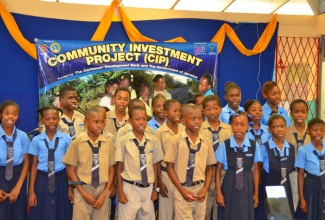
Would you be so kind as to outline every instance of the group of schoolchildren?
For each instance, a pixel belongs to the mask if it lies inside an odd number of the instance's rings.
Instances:
[[[194,102],[201,96],[199,103],[183,105],[160,92],[151,99],[153,116],[149,122],[145,104],[142,99],[130,99],[131,95],[129,88],[117,88],[113,96],[114,108],[108,112],[101,106],[90,107],[84,116],[76,111],[77,93],[72,86],[63,86],[60,91],[61,109],[50,106],[44,106],[37,110],[45,129],[30,142],[26,134],[15,127],[19,114],[19,106],[13,101],[4,101],[0,107],[1,122],[0,131],[0,218],[5,220],[20,219],[40,220],[45,219],[99,219],[109,219],[111,208],[111,199],[116,196],[118,203],[116,210],[116,217],[123,220],[138,219],[154,220],[156,216],[153,202],[159,198],[158,220],[182,219],[225,219],[229,220],[240,219],[267,219],[265,186],[282,185],[285,189],[291,214],[297,219],[325,219],[325,149],[324,145],[325,125],[324,121],[318,118],[313,118],[306,124],[308,109],[306,102],[300,99],[293,101],[290,106],[291,122],[287,112],[279,106],[280,98],[280,90],[276,83],[269,81],[262,86],[262,94],[267,102],[262,106],[258,100],[249,100],[241,107],[241,88],[233,82],[226,83],[225,92],[226,106],[222,108],[219,97],[210,94],[209,79],[203,77],[200,81],[200,92],[204,93],[194,98]],[[29,172],[29,182],[27,190],[27,176]]]

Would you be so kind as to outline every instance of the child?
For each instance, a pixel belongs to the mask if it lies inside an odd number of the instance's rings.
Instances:
[[[105,84],[105,96],[100,100],[99,105],[102,106],[106,107],[111,110],[113,110],[114,104],[113,99],[116,91],[119,87],[119,83],[118,83],[117,79],[108,79]]]
[[[71,143],[63,159],[63,163],[67,165],[66,169],[70,184],[75,185],[73,214],[72,219],[75,220],[83,219],[104,220],[104,219],[108,220],[109,214],[110,201],[109,197],[112,184],[114,179],[115,149],[112,141],[103,136],[102,134],[105,123],[103,114],[96,108],[93,107],[88,109],[85,118],[85,123],[87,131],[79,136],[73,141]]]
[[[263,115],[261,121],[262,124],[267,125],[269,117],[273,114],[276,113],[281,115],[285,118],[287,127],[291,125],[291,123],[290,119],[286,110],[279,106],[281,99],[281,92],[278,86],[275,82],[271,81],[266,81],[262,87],[262,95],[265,100],[266,98],[266,102],[263,106]]]
[[[241,90],[239,86],[236,83],[232,82],[226,82],[225,87],[225,100],[227,101],[227,105],[226,106],[222,108],[222,111],[220,115],[220,121],[224,122],[222,123],[230,124],[229,121],[230,116],[234,114],[235,113],[244,111],[244,109],[240,106],[241,98]]]
[[[298,176],[299,208],[298,206],[295,218],[300,219],[316,219],[318,220],[325,219],[325,214],[323,210],[325,209],[325,204],[324,202],[325,198],[324,175],[324,167],[325,161],[324,157],[325,153],[325,143],[322,141],[325,135],[325,122],[318,118],[312,118],[308,123],[308,132],[310,136],[311,141],[307,144],[302,147],[298,148],[298,152],[295,165],[298,169],[299,167]]]
[[[165,90],[166,84],[165,80],[163,76],[164,75],[158,74],[154,76],[153,81],[155,84],[154,97],[158,94],[161,94],[165,96],[166,100],[171,99],[172,99],[172,97],[170,93]]]
[[[27,215],[27,195],[26,188],[27,190],[26,178],[29,168],[29,157],[27,152],[30,142],[26,133],[16,128],[15,124],[16,124],[20,111],[17,103],[10,100],[8,100],[1,103],[0,108],[1,123],[0,130],[0,183],[0,188],[5,193],[0,196],[2,201],[0,204],[0,213],[1,219],[14,219],[25,220]]]
[[[140,94],[140,98],[138,98],[144,102],[147,114],[148,115],[151,117],[153,116],[152,107],[152,99],[150,98],[151,94],[151,89],[149,84],[148,83],[144,83],[141,85]]]
[[[58,126],[58,130],[69,135],[74,140],[77,136],[85,131],[84,126],[84,115],[77,111],[75,111],[78,101],[77,92],[75,88],[71,86],[64,86],[60,88],[59,97],[59,99],[61,104],[61,108],[62,112],[61,119]]]
[[[70,186],[68,195],[68,181],[66,175],[65,164],[62,163],[62,159],[66,152],[71,141],[71,137],[57,130],[60,118],[59,115],[59,110],[55,107],[45,106],[37,110],[40,115],[41,121],[45,128],[45,130],[39,136],[34,137],[28,150],[28,152],[32,157],[32,162],[29,180],[29,187],[28,200],[30,208],[28,219],[34,220],[53,219],[72,219],[72,207],[70,200],[73,202],[73,194],[72,189]]]
[[[212,78],[211,74],[205,74],[200,78],[199,87],[199,91],[201,94],[202,92],[205,97],[209,95],[214,95],[214,94],[212,90],[213,82],[213,76]]]
[[[296,99],[291,103],[290,108],[290,114],[292,118],[294,123],[289,126],[286,133],[285,138],[286,141],[294,146],[295,150],[295,155],[296,155],[299,147],[305,145],[310,142],[310,137],[308,133],[307,132],[307,126],[306,121],[308,114],[308,108],[307,104],[304,100],[300,99]],[[297,180],[298,172],[292,172],[289,177],[290,177],[294,207],[295,211],[297,207],[299,198]]]
[[[222,109],[219,97],[214,95],[210,95],[205,97],[202,103],[203,107],[203,111],[207,119],[201,126],[199,133],[203,136],[208,138],[212,144],[215,153],[220,143],[227,139],[231,137],[232,133],[230,125],[224,123],[218,120]],[[215,168],[213,168],[213,175],[211,183],[208,191],[205,218],[206,220],[210,220],[212,215],[212,219],[217,219],[217,206],[216,202],[215,175]],[[225,173],[222,173],[222,178]]]
[[[176,189],[174,193],[175,207],[175,215],[176,219],[204,219],[206,206],[206,195],[211,182],[212,174],[212,166],[216,163],[210,141],[198,132],[202,123],[202,117],[200,108],[197,105],[189,104],[182,108],[182,121],[185,125],[185,129],[170,139],[170,143],[166,151],[164,160],[167,164],[167,172]]]
[[[295,157],[294,150],[294,146],[285,141],[284,139],[286,131],[286,122],[283,116],[277,114],[270,116],[268,123],[268,127],[269,131],[272,135],[272,138],[266,142],[261,146],[261,151],[262,163],[260,163],[260,170],[263,167],[261,184],[259,190],[259,206],[257,209],[255,219],[261,220],[263,219],[268,220],[265,203],[266,197],[266,193],[265,186],[271,186],[280,185],[284,186],[288,201],[291,216],[293,216],[294,211],[293,206],[292,193],[289,175],[294,169],[294,163]]]
[[[132,88],[131,84],[133,81],[133,75],[127,74],[123,74],[122,76],[121,74],[119,86],[121,88],[125,88],[129,90],[130,92],[130,99],[132,99],[137,98],[136,93],[136,91]]]
[[[254,140],[250,140],[245,136],[248,129],[248,118],[246,112],[239,112],[241,113],[236,113],[230,117],[230,124],[234,135],[220,144],[215,154],[217,159],[216,176],[216,200],[218,204],[218,219],[229,220],[237,219],[248,220],[254,219],[254,208],[256,208],[258,204],[258,184],[259,178],[257,162],[261,162],[260,147]],[[221,188],[221,175],[222,165],[226,173]]]
[[[130,98],[130,92],[128,89],[124,88],[120,88],[116,90],[116,91],[114,99],[115,107],[112,111],[107,112],[106,119],[106,124],[104,130],[104,136],[106,132],[110,132],[111,134],[116,135],[118,130],[127,123],[128,119],[128,115],[126,111]]]
[[[260,121],[263,113],[262,112],[262,107],[259,101],[258,100],[254,100],[250,99],[252,100],[247,100],[244,105],[244,109],[247,114],[248,114],[249,118],[249,125],[250,125],[246,135],[250,139],[254,140],[260,145],[268,141],[270,137],[267,126],[263,125]]]
[[[152,108],[154,115],[150,121],[149,120],[147,125],[154,129],[155,132],[165,121],[166,119],[165,111],[164,113],[163,106],[166,100],[165,96],[161,95],[163,94],[158,94],[153,98],[152,103]]]
[[[184,128],[184,126],[180,124],[181,120],[181,106],[178,101],[173,99],[168,99],[164,104],[164,110],[167,119],[165,123],[161,127],[156,130],[155,135],[161,143],[164,154],[165,153],[170,143],[170,139],[174,136],[181,132]],[[167,175],[166,164],[162,161],[158,166],[158,181],[160,189],[159,204],[159,220],[169,220],[174,219],[174,186]]]
[[[116,147],[116,154],[115,159],[117,163],[118,202],[118,216],[120,220],[125,220],[136,219],[136,217],[143,220],[151,220],[155,219],[153,201],[158,200],[158,192],[157,171],[156,164],[160,162],[163,158],[163,153],[159,142],[156,137],[145,132],[147,117],[145,109],[139,106],[136,106],[129,110],[129,122],[132,126],[132,131],[117,140]]]

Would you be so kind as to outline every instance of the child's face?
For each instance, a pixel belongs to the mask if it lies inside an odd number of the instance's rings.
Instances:
[[[274,119],[268,129],[269,129],[269,131],[272,135],[273,138],[279,140],[283,140],[285,136],[287,128],[286,127],[286,123],[283,119],[279,118],[278,119]]]
[[[115,97],[114,96],[115,109],[120,112],[124,112],[125,111],[127,106],[128,106],[129,100],[130,96],[129,98],[129,93],[127,91],[119,90]]]
[[[62,105],[62,107],[68,110],[73,110],[71,111],[75,110],[78,102],[77,92],[75,91],[68,91],[64,93],[63,98],[61,98],[59,99]]]
[[[41,123],[45,126],[46,130],[46,131],[55,132],[57,129],[60,119],[57,111],[53,110],[54,109],[50,109],[45,111],[44,111],[41,119]]]
[[[129,122],[132,126],[134,132],[141,133],[141,135],[144,131],[147,125],[147,116],[146,111],[140,109],[138,110],[133,110],[132,114],[132,118],[129,118]]]
[[[263,98],[265,98],[269,104],[275,105],[279,105],[281,100],[281,94],[280,90],[278,86],[274,86],[273,88],[268,91],[268,92],[263,94]]]
[[[220,107],[216,101],[210,101],[208,102],[207,102],[203,111],[205,116],[207,117],[208,121],[215,122],[219,120],[219,117],[222,110],[221,105]]]
[[[235,139],[244,139],[249,126],[248,122],[248,118],[244,115],[238,115],[240,116],[235,116],[232,120],[231,126]]]
[[[152,109],[154,113],[155,117],[157,117],[162,120],[165,119],[166,115],[163,109],[163,106],[166,100],[162,98],[158,98],[160,99],[156,99],[154,103],[152,105]]]
[[[9,105],[4,108],[1,116],[2,122],[2,126],[11,127],[13,127],[16,123],[19,115],[19,111],[16,106],[12,105]]]
[[[118,84],[114,84],[112,85],[111,85],[107,87],[106,88],[106,92],[112,96],[114,96],[117,89],[118,89],[119,85]]]
[[[204,93],[211,88],[211,85],[208,84],[208,80],[206,78],[202,77],[200,78],[199,87],[199,91],[200,93]]]
[[[130,86],[130,82],[129,79],[125,78],[123,78],[120,82],[119,86],[122,88],[127,88],[128,90]]]
[[[227,99],[228,105],[231,109],[236,109],[238,108],[241,101],[241,92],[236,88],[232,88],[230,89],[229,89],[225,96],[226,101]]]
[[[252,121],[255,122],[259,122],[261,118],[263,113],[262,111],[262,107],[260,103],[256,102],[254,102],[249,108],[247,112],[248,114],[252,116]]]
[[[183,122],[185,125],[187,130],[193,133],[197,133],[198,132],[203,121],[202,116],[202,115],[201,111],[197,109],[193,109],[192,111],[188,111],[184,117],[183,118]]]
[[[102,108],[99,108],[100,113],[103,115],[105,124],[106,124],[106,110],[105,109],[101,107]],[[104,126],[105,126],[105,125],[104,124]]]
[[[308,110],[305,104],[301,103],[297,103],[292,106],[292,110],[291,113],[290,113],[294,121],[294,122],[299,123],[305,123],[305,121],[308,115]]]
[[[196,96],[195,103],[193,104],[199,105],[197,106],[201,106],[200,107],[203,111],[202,101],[203,103],[204,96],[198,96],[197,98]]]
[[[92,134],[93,135],[97,135],[95,136],[102,134],[105,124],[105,120],[103,115],[102,113],[92,112],[87,116],[85,120],[85,124],[87,128],[87,132]]]
[[[181,121],[181,107],[180,103],[173,103],[168,107],[170,108],[166,111],[165,112],[168,120],[174,123],[180,123]]]
[[[314,144],[320,144],[318,145],[322,144],[323,138],[324,140],[325,132],[325,125],[321,124],[315,124],[311,126],[308,130],[308,132],[313,143]]]
[[[164,78],[161,78],[157,80],[156,84],[156,88],[157,90],[161,90],[165,89],[166,83]]]
[[[150,99],[151,93],[149,87],[145,86],[143,86],[140,91],[140,94],[143,100],[148,103],[149,101],[149,97]]]

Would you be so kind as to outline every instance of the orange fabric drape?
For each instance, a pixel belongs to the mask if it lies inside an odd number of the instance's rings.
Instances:
[[[241,53],[247,56],[255,55],[264,51],[268,45],[276,29],[277,23],[276,16],[275,14],[268,24],[263,33],[257,42],[253,49],[247,49],[242,43],[230,25],[225,24],[220,28],[210,42],[218,42],[218,54],[222,51],[223,46],[226,35],[228,36],[231,41]],[[115,8],[118,7],[123,25],[128,36],[130,41],[135,42],[156,42],[156,40],[145,36],[141,34],[138,30],[133,24],[126,14],[122,6],[119,6],[118,0],[114,0],[108,8],[103,17],[91,39],[93,41],[103,41],[110,27],[113,17]],[[37,59],[36,50],[36,45],[32,43],[25,39],[11,14],[6,8],[0,0],[0,14],[9,32],[13,38],[20,46],[25,52],[35,59]],[[173,38],[175,39],[166,40],[166,42],[186,42],[185,38],[179,37]]]

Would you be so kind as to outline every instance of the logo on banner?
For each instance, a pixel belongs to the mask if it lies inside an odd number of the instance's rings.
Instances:
[[[214,55],[217,54],[217,45],[215,44],[209,44],[208,46],[209,50],[208,54],[210,55]]]
[[[50,46],[50,48],[51,52],[55,53],[59,53],[61,49],[61,46],[57,43],[52,43]]]
[[[195,55],[200,54],[206,54],[206,43],[195,43],[194,46],[194,53]]]

